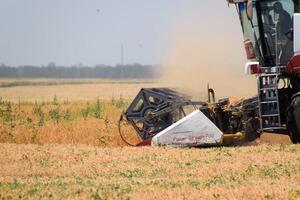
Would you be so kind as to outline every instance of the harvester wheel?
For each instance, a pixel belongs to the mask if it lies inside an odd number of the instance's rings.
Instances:
[[[290,133],[290,137],[291,141],[295,144],[300,143],[300,93],[297,93],[293,98],[288,110],[287,121],[287,125]]]

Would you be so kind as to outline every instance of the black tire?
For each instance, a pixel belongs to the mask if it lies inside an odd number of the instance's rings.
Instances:
[[[300,143],[300,93],[297,93],[297,94],[293,96],[291,103],[288,110],[287,120],[287,124],[290,135],[290,138],[293,143],[296,144]]]

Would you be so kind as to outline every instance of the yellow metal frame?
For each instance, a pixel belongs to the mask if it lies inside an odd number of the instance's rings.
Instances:
[[[231,140],[243,140],[245,136],[244,133],[240,132],[238,132],[234,134],[224,134],[223,137],[223,141],[226,140],[226,141]]]

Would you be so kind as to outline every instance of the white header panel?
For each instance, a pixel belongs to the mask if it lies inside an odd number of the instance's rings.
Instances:
[[[298,13],[299,14],[294,14],[294,53],[296,54],[300,54],[300,14]]]

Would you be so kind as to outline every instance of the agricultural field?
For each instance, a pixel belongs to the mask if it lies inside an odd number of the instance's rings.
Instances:
[[[117,99],[113,98],[109,101],[103,101],[99,99],[92,101],[82,102],[84,101],[72,102],[66,101],[60,102],[55,98],[50,102],[20,102],[16,103],[8,101],[0,100],[0,143],[37,144],[47,144],[51,143],[62,144],[84,144],[102,146],[110,145],[111,146],[122,146],[125,144],[121,140],[118,133],[117,123],[120,116],[127,106],[129,102],[121,98]]]
[[[33,145],[1,144],[0,153],[0,198],[5,199],[300,199],[300,146],[292,145],[264,145],[253,147],[242,147],[195,149],[154,148],[112,147],[101,147],[81,145]]]
[[[26,84],[19,80],[0,80],[0,133],[0,199],[300,199],[300,145],[290,145],[290,140],[286,136],[263,134],[260,139],[243,146],[193,149],[155,148],[148,147],[138,148],[129,147],[119,138],[117,123],[121,113],[126,109],[131,100],[137,93],[141,87],[157,87],[157,83],[153,82],[132,80],[121,82],[113,80],[25,80]],[[125,126],[125,134],[128,140],[134,143],[140,142],[131,129]]]
[[[54,100],[53,99],[55,95],[59,101],[94,101],[98,98],[102,100],[110,100],[113,98],[117,98],[121,97],[125,99],[129,99],[134,97],[140,89],[142,87],[158,87],[159,84],[150,80],[122,80],[124,81],[105,79],[102,80],[94,79],[33,79],[0,79],[0,95],[3,99],[15,102],[21,101],[38,102],[44,101],[45,102]]]
[[[76,84],[66,80],[61,84],[58,80],[25,80],[29,85],[4,87],[0,89],[0,118],[1,122],[0,129],[1,133],[0,138],[0,142],[45,144],[51,143],[74,144],[85,144],[102,146],[109,144],[115,146],[125,145],[120,139],[117,129],[117,122],[120,116],[125,110],[129,103],[129,99],[134,97],[139,90],[141,86],[151,86],[155,84],[142,81],[138,82],[134,80],[119,82],[112,80],[76,80]],[[2,80],[2,84],[6,85],[18,82],[11,80]],[[92,83],[87,83],[87,81],[92,81]]]

